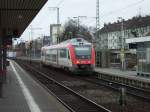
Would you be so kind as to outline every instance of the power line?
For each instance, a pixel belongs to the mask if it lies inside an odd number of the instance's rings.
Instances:
[[[56,6],[57,7],[59,7],[64,1],[65,0],[61,0]]]
[[[99,1],[99,3],[102,3],[107,1],[105,0],[101,0],[103,1]]]
[[[106,17],[115,13],[117,13],[129,8],[133,6],[135,6],[144,1],[145,0],[141,0],[137,2],[136,2],[126,6],[126,7],[115,10],[103,15],[103,17]]]

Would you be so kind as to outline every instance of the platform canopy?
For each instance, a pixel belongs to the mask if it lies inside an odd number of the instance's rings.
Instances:
[[[27,27],[29,24],[40,10],[47,1],[48,0],[0,0],[0,28],[3,33],[3,35],[8,36],[6,35],[11,35],[15,37],[19,37]]]
[[[144,36],[146,37],[142,37],[134,38],[126,39],[126,43],[130,44],[131,43],[135,43],[146,42],[150,42],[150,36]]]

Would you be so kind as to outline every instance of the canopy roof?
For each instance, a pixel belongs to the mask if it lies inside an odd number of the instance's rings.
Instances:
[[[126,39],[126,43],[130,44],[131,43],[135,43],[146,42],[150,42],[150,36],[146,36],[144,37],[134,38]]]
[[[0,27],[5,35],[7,36],[8,35],[20,36],[29,24],[40,10],[47,1],[48,0],[0,0]]]

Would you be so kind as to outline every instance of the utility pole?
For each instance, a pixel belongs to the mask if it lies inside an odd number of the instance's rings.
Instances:
[[[100,21],[99,14],[99,0],[97,0],[96,3],[96,38],[98,38],[98,31],[100,27],[100,23],[99,19]]]
[[[72,18],[77,18],[77,24],[78,32],[79,34],[80,26],[80,18],[87,18],[87,16],[76,16],[78,17],[74,17]]]
[[[58,6],[57,9],[57,26],[58,24],[57,29],[57,43],[61,42],[60,41],[59,37],[60,29],[59,25],[60,23],[59,10]]]
[[[123,29],[124,31],[123,24],[123,18],[121,17],[117,18],[121,20],[121,38],[122,36],[121,41],[121,48],[120,52],[121,66],[121,70],[125,70],[125,53],[124,40],[124,33]]]
[[[99,18],[100,20],[99,15],[99,0],[96,0],[96,31],[95,35],[97,39],[99,37],[99,33],[98,32],[100,25],[100,23]],[[99,60],[102,61],[106,60],[106,58],[102,59],[97,55],[98,53],[98,51],[95,52],[96,54],[95,62],[97,62],[97,59],[101,59]],[[102,54],[104,53],[102,52],[101,52]]]
[[[97,0],[96,3],[96,30],[97,32],[100,27],[100,23],[99,19],[100,21],[99,10],[99,0]]]

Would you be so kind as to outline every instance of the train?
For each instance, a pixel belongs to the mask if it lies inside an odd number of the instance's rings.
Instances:
[[[93,45],[84,39],[82,38],[72,38],[74,39],[70,39],[55,45],[47,46],[42,47],[41,50],[41,63],[42,65],[51,66],[59,68],[62,68],[73,73],[77,74],[81,73],[86,74],[92,74],[94,72],[95,62],[95,53]]]

